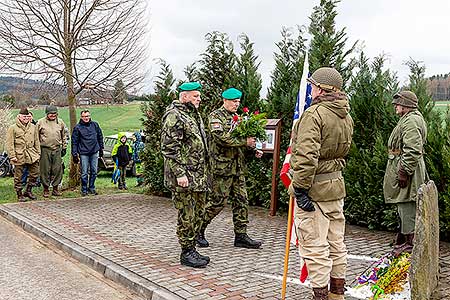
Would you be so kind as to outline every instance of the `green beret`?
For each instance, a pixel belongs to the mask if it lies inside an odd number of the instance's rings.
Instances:
[[[178,87],[178,89],[180,92],[187,91],[201,91],[202,87],[200,83],[198,82],[186,82],[182,84]]]
[[[242,97],[242,92],[239,90],[235,88],[230,88],[226,90],[222,93],[222,96],[223,98],[228,100],[239,99]]]

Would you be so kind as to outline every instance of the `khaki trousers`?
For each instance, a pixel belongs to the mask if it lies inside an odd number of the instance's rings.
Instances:
[[[416,202],[405,202],[403,203],[398,203],[397,206],[398,212],[401,222],[401,233],[406,234],[414,233],[415,229],[416,205]]]
[[[345,223],[345,218],[343,212],[344,199],[340,200],[323,202],[313,202],[316,210],[312,212],[306,212],[297,207],[295,217],[296,230],[299,241],[299,249],[300,255],[305,261],[313,288],[317,288],[328,287],[330,277],[337,278],[345,278],[347,263],[347,251],[344,243]]]

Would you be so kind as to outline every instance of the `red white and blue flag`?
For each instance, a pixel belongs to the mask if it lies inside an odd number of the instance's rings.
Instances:
[[[303,67],[303,71],[300,83],[299,91],[297,95],[297,99],[293,118],[293,122],[291,132],[301,116],[306,109],[310,106],[312,101],[311,88],[311,84],[306,80],[309,76],[309,71],[308,52],[306,51],[304,63]],[[291,138],[280,174],[281,179],[286,188],[288,188],[291,182],[290,172],[289,174],[290,166],[289,162],[291,155],[292,133],[291,134]],[[294,223],[291,230],[290,237],[291,242],[298,246],[298,240],[296,232],[296,226],[294,217],[297,206],[295,205],[293,210],[293,214],[292,219]],[[306,265],[300,256],[301,264],[300,281],[303,283],[307,279],[308,273]]]

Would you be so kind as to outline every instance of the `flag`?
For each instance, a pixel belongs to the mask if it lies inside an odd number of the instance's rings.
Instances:
[[[290,169],[290,165],[289,163],[291,155],[292,131],[295,125],[298,121],[304,111],[310,106],[312,101],[311,88],[311,84],[306,80],[309,76],[309,71],[308,52],[306,51],[304,63],[303,67],[303,71],[300,83],[299,91],[297,95],[297,99],[293,118],[293,122],[291,132],[291,138],[280,174],[281,179],[286,188],[288,188],[291,182]],[[297,207],[295,204],[293,211],[292,222],[294,223],[291,229],[290,237],[290,241],[298,247],[298,240],[296,232],[295,213]],[[300,266],[301,264],[300,281],[303,283],[307,279],[308,275],[307,267],[304,261],[300,255]]]

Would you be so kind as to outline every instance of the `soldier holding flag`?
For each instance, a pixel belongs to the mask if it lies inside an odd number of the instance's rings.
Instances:
[[[353,121],[349,114],[349,106],[346,94],[341,91],[343,83],[342,77],[335,68],[322,67],[315,71],[308,80],[312,86],[312,104],[302,115],[300,119],[295,125],[292,138],[290,165],[294,172],[290,191],[294,194],[298,208],[295,216],[299,241],[299,250],[307,265],[313,289],[315,300],[336,299],[344,299],[344,289],[347,260],[347,252],[344,242],[345,220],[343,211],[345,192],[345,183],[341,172],[345,165],[345,157],[349,152],[353,130]]]

